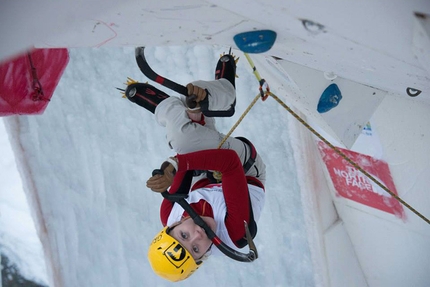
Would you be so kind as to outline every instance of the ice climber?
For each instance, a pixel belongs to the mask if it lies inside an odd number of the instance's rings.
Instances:
[[[257,228],[256,223],[260,216],[265,200],[265,165],[250,141],[244,138],[228,137],[219,150],[217,147],[225,136],[216,130],[214,118],[210,115],[215,111],[219,115],[225,111],[234,112],[236,97],[235,85],[236,65],[234,56],[227,54],[221,56],[216,66],[215,81],[196,81],[187,85],[189,96],[173,97],[147,84],[141,83],[130,83],[125,92],[128,99],[155,114],[156,121],[166,129],[168,145],[176,152],[176,156],[169,158],[162,164],[160,169],[164,173],[154,175],[147,180],[147,187],[156,192],[163,192],[167,190],[169,194],[188,194],[186,201],[212,231],[226,244],[234,250],[239,250],[247,245],[244,222],[248,223],[252,237],[256,236]],[[160,215],[163,228],[154,238],[148,250],[148,258],[153,271],[158,275],[170,281],[178,281],[186,279],[196,271],[210,254],[220,253],[202,227],[196,224],[187,212],[180,205],[165,198],[160,206]],[[222,174],[222,180],[215,180],[211,171],[216,171]]]

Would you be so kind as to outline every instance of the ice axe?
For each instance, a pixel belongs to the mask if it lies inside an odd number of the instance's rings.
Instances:
[[[184,86],[160,75],[153,70],[149,65],[146,58],[144,53],[145,47],[136,47],[135,50],[135,54],[136,62],[139,68],[144,75],[151,80],[172,90],[176,92],[185,96],[187,100],[194,100],[193,96],[188,96],[188,89]],[[209,110],[208,103],[206,102],[200,102],[200,108],[203,114],[208,117],[230,117],[234,115],[235,111],[235,102],[231,105],[229,109],[225,110],[214,110],[216,111]],[[189,105],[190,108],[195,108],[193,106]]]
[[[171,194],[167,191],[161,193],[163,197],[170,201],[174,203],[178,203],[190,216],[193,219],[194,223],[204,229],[208,237],[217,248],[224,254],[230,258],[242,262],[252,262],[258,258],[258,253],[256,247],[254,243],[246,221],[244,221],[246,236],[248,244],[250,250],[247,254],[239,252],[233,249],[224,243],[204,221],[196,212],[185,199],[189,196],[183,193],[179,193]],[[164,174],[164,171],[160,169],[155,169],[152,173],[153,176],[157,174],[162,175]]]

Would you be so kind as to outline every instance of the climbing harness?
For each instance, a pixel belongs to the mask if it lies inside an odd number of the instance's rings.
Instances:
[[[246,174],[255,162],[257,156],[257,152],[253,144],[247,138],[243,137],[235,137],[240,140],[250,148],[250,155],[249,157],[243,165],[244,173]]]

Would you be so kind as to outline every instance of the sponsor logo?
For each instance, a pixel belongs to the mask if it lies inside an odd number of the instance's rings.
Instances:
[[[400,218],[405,219],[405,215],[403,207],[397,199],[392,196],[373,181],[352,166],[328,146],[319,140],[318,147],[328,171],[337,195],[344,198],[354,201],[379,210],[390,213]],[[397,192],[387,163],[381,160],[363,154],[340,148],[341,151],[359,166],[371,175],[397,196]]]
[[[186,261],[190,259],[190,257],[187,253],[186,249],[180,244],[179,243],[175,243],[171,245],[165,250],[164,254],[171,264],[173,265],[177,268],[181,268],[183,264],[185,264]]]

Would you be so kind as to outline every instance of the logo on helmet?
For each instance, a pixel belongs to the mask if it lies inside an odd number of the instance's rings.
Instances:
[[[187,251],[181,244],[174,242],[165,250],[164,254],[171,264],[175,266],[177,268],[181,268],[181,267],[186,261],[190,259],[190,258],[189,254],[187,257]]]

